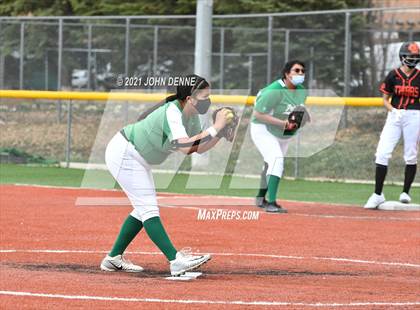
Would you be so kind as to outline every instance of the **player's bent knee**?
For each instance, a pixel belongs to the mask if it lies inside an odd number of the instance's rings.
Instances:
[[[276,162],[272,164],[269,164],[266,175],[273,175],[278,177],[281,178],[283,173],[284,168],[283,167],[283,163],[277,162]]]
[[[145,212],[141,215],[142,219],[142,222],[144,222],[151,218],[156,217],[160,217],[160,215],[159,210],[151,210],[146,212]]]
[[[142,222],[143,222],[153,217],[159,217],[160,215],[159,210],[157,206],[147,206],[143,205],[141,206],[136,205],[138,206],[134,206],[134,210],[130,213],[130,215]]]
[[[413,157],[415,158],[405,158],[405,164],[408,165],[416,165],[417,163],[417,157]]]
[[[380,165],[387,166],[388,166],[389,160],[392,157],[390,156],[377,155],[375,161],[375,163]]]
[[[418,153],[417,149],[413,147],[414,148],[409,148],[405,150],[404,155],[404,160],[407,165],[413,165],[417,164],[418,158]]]
[[[130,214],[130,215],[140,221],[142,221],[142,219],[141,214],[137,211],[139,210],[134,209]]]

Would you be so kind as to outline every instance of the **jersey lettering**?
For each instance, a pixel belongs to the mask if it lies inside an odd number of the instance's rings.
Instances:
[[[418,97],[419,95],[419,88],[414,86],[406,86],[396,85],[395,88],[395,94],[396,94],[400,96],[414,97]]]
[[[415,69],[408,75],[403,72],[400,68],[390,71],[379,88],[383,94],[391,95],[391,105],[395,108],[399,109],[416,110],[420,110],[420,70]]]

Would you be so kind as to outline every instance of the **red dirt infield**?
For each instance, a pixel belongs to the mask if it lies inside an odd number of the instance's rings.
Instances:
[[[359,207],[280,201],[289,214],[276,214],[258,213],[258,219],[228,219],[198,220],[199,209],[237,211],[262,211],[253,206],[250,198],[240,198],[160,194],[159,202],[164,206],[160,208],[162,220],[171,239],[177,248],[191,247],[194,252],[212,253],[213,259],[201,269],[203,276],[191,281],[170,281],[165,279],[169,270],[167,261],[142,230],[128,249],[127,257],[145,268],[145,272],[135,274],[102,272],[99,268],[100,261],[111,247],[123,221],[131,210],[131,206],[78,206],[75,201],[81,197],[124,197],[123,192],[29,186],[2,185],[0,189],[0,309],[15,309],[87,308],[94,309],[118,308],[155,309],[226,309],[280,308],[284,309],[329,308],[352,309],[398,309],[420,308],[420,212],[363,210]]]

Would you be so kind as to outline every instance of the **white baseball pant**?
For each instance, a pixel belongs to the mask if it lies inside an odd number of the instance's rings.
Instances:
[[[134,209],[130,214],[140,221],[143,222],[150,218],[159,216],[159,212],[156,195],[153,177],[150,166],[138,152],[132,144],[126,140],[119,131],[110,141],[107,146],[105,154],[105,161],[109,171],[119,184],[129,199]]]
[[[404,160],[407,165],[412,165],[417,164],[417,160],[420,138],[420,110],[393,110],[392,112],[388,112],[387,118],[379,140],[376,152],[376,163],[387,166],[390,158],[392,157],[392,153],[400,138],[403,134],[404,148]]]
[[[277,176],[281,178],[283,174],[284,168],[284,158],[287,152],[289,141],[289,139],[282,139],[275,136],[269,132],[265,124],[261,124],[251,123],[250,131],[252,140],[263,157],[265,162],[268,164],[267,175],[273,175]]]

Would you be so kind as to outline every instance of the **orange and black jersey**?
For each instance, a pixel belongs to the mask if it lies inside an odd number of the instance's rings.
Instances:
[[[399,109],[420,110],[420,70],[415,68],[412,73],[408,77],[399,67],[398,69],[392,70],[387,76],[383,82],[380,87],[381,92],[392,96],[391,103],[393,107]]]

